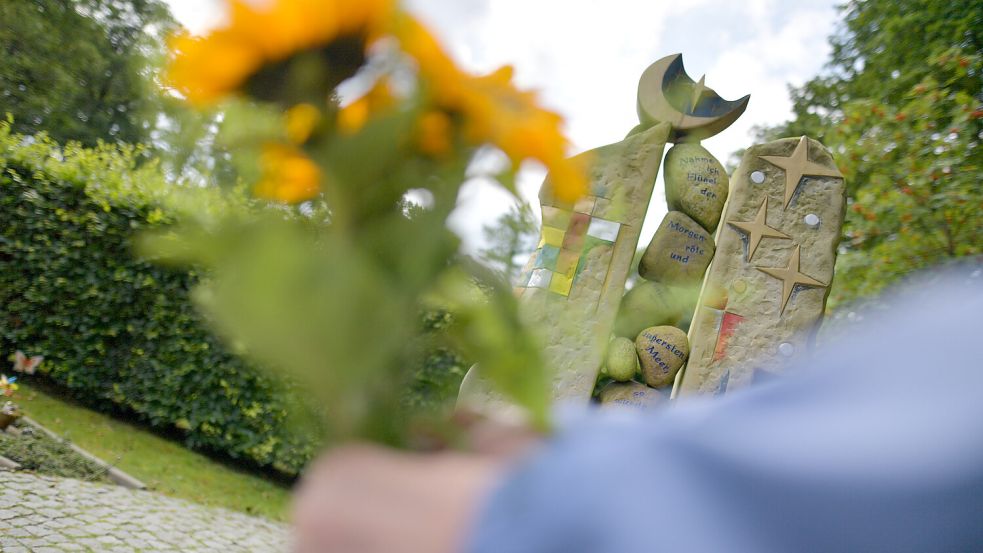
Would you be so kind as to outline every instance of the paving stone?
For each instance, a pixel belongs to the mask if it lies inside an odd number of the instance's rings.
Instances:
[[[2,553],[72,551],[128,552],[147,551],[179,551],[191,553],[217,551],[228,553],[260,551],[272,553],[289,550],[289,532],[286,525],[222,509],[210,508],[144,491],[129,490],[121,487],[4,471],[0,476],[0,547]]]

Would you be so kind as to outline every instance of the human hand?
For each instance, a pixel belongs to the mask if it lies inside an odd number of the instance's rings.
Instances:
[[[408,453],[370,445],[343,446],[326,453],[308,469],[295,493],[293,515],[297,552],[302,553],[453,553],[461,550],[483,500],[497,479],[518,456],[528,451],[539,439],[534,433],[521,427],[503,424],[471,416],[465,423],[473,452]]]

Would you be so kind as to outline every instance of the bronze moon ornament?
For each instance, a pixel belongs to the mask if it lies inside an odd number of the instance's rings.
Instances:
[[[665,121],[672,126],[670,141],[675,142],[698,141],[717,134],[732,124],[746,109],[750,95],[731,101],[724,100],[713,90],[704,86],[704,80],[695,83],[685,72],[681,54],[672,54],[652,63],[641,75],[638,87],[637,109],[640,121],[647,126]]]

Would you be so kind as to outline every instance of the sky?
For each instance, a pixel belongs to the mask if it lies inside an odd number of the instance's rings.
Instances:
[[[728,101],[752,94],[746,113],[729,128],[702,144],[725,164],[733,151],[752,145],[751,127],[782,122],[791,116],[788,85],[799,85],[820,72],[829,56],[828,36],[833,32],[837,18],[836,0],[408,0],[406,5],[432,27],[462,66],[482,74],[507,63],[515,68],[515,80],[519,87],[538,90],[543,104],[564,116],[573,154],[620,140],[639,121],[635,110],[638,79],[648,65],[669,54],[682,53],[687,73],[695,80],[706,74],[706,85]],[[449,225],[462,237],[465,251],[474,253],[484,245],[481,228],[501,215],[516,201],[508,192],[480,178],[466,184]],[[193,33],[202,33],[223,21],[222,0],[167,0],[175,17]],[[641,246],[648,242],[666,212],[661,173],[642,233]],[[545,171],[534,164],[525,164],[518,180],[521,197],[534,205]]]

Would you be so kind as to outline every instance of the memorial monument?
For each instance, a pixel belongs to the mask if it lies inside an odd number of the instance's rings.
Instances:
[[[587,402],[595,395],[602,403],[648,406],[662,404],[673,384],[677,393],[719,393],[751,381],[760,358],[766,370],[777,370],[777,361],[808,348],[810,332],[823,314],[842,218],[844,184],[828,153],[815,140],[787,139],[749,149],[732,182],[721,164],[699,141],[724,130],[745,111],[750,97],[724,101],[701,80],[694,81],[686,75],[679,53],[656,61],[643,72],[638,89],[639,124],[622,141],[586,152],[591,167],[589,195],[569,205],[554,198],[548,175],[540,192],[543,225],[539,245],[526,265],[516,289],[523,317],[545,340],[545,358],[552,372],[553,401]],[[666,199],[670,210],[641,257],[638,268],[642,281],[625,294],[625,287],[666,144],[671,142],[664,167]],[[489,385],[475,365],[460,386],[459,406],[478,411],[503,411],[510,407]],[[599,374],[603,374],[604,388],[595,390]],[[695,312],[691,301],[702,284]],[[692,318],[689,335],[680,329]]]

